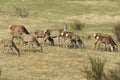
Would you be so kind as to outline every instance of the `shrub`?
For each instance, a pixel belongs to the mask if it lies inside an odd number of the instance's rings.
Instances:
[[[74,20],[76,21],[71,22],[70,25],[72,29],[78,30],[82,30],[84,27],[84,23],[83,23],[80,21]]]
[[[23,18],[26,17],[30,16],[29,15],[29,13],[28,9],[20,7],[13,5],[14,13],[15,16],[19,16]]]
[[[102,60],[98,58],[95,58],[89,57],[90,62],[91,66],[90,67],[88,66],[84,66],[84,70],[81,71],[85,74],[84,77],[88,80],[103,80],[105,75],[104,71],[104,67],[106,62],[106,60]]]
[[[120,23],[118,22],[114,27],[114,33],[116,36],[118,41],[120,42]]]

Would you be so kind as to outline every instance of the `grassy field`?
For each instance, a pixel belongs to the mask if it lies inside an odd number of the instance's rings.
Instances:
[[[1,74],[0,76],[0,80],[86,80],[83,75],[84,74],[80,71],[82,70],[84,65],[89,65],[89,61],[88,57],[90,56],[95,57],[99,57],[107,60],[107,64],[105,65],[105,69],[111,69],[115,67],[116,63],[120,61],[120,51],[116,52],[98,51],[93,51],[93,47],[94,41],[93,35],[95,32],[99,32],[111,34],[115,41],[116,41],[115,35],[113,33],[113,28],[115,24],[119,21],[120,21],[120,6],[119,1],[105,0],[94,1],[80,0],[0,0],[0,39],[9,37],[10,36],[9,32],[8,25],[13,24],[20,24],[25,25],[27,29],[31,32],[33,32],[36,30],[43,30],[49,28],[54,29],[58,29],[63,28],[63,22],[68,23],[68,24],[75,20],[82,21],[85,25],[85,29],[84,27],[82,31],[77,30],[73,30],[69,25],[68,27],[68,31],[71,31],[83,37],[82,39],[85,44],[86,48],[84,49],[73,49],[63,48],[56,46],[51,46],[43,47],[43,53],[35,52],[21,52],[21,56],[19,57],[10,54],[6,55],[2,53],[3,48],[0,45],[0,70]],[[22,18],[19,16],[15,16],[15,11],[14,6],[28,9],[30,15],[28,17]],[[88,35],[93,36],[89,40],[87,39]],[[39,43],[42,43],[41,39]],[[120,47],[119,43],[118,46]]]

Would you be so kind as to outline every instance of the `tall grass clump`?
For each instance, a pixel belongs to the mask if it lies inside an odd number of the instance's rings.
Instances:
[[[108,73],[106,77],[107,80],[120,80],[120,63],[119,63],[116,65],[118,66],[111,70],[108,70]]]
[[[118,23],[114,26],[114,34],[115,34],[118,41],[120,44],[120,22],[116,22]]]
[[[88,80],[104,80],[105,73],[104,72],[104,67],[106,63],[106,60],[102,60],[99,58],[95,58],[89,57],[90,63],[92,65],[88,66],[84,66],[84,69],[81,71],[84,73],[84,77]]]
[[[84,27],[85,26],[84,23],[80,22],[82,21],[75,20],[74,21],[70,23],[71,28],[77,30],[82,30]]]
[[[13,5],[14,13],[15,16],[19,16],[23,18],[26,17],[30,16],[29,15],[29,12],[27,8],[20,7]]]

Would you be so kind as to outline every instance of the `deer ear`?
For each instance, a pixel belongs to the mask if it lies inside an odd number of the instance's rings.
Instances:
[[[66,31],[67,31],[67,24],[65,23],[63,23],[64,26],[63,30]]]
[[[93,36],[95,37],[96,36],[96,32]]]
[[[8,27],[10,28],[13,24],[10,24]]]
[[[48,30],[44,30],[43,34],[44,32],[44,35],[47,31]]]

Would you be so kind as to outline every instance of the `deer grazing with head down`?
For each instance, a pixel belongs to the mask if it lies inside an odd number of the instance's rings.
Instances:
[[[36,37],[30,34],[27,34],[21,33],[20,38],[22,40],[22,44],[26,44],[24,45],[28,44],[29,48],[30,51],[30,47],[31,45],[34,49],[34,45],[36,45],[37,46],[39,51],[42,52],[43,50],[41,45],[36,38]]]
[[[100,45],[102,42],[105,46],[105,50],[108,50],[107,46],[110,45],[110,50],[111,52],[116,51],[118,51],[118,46],[117,45],[111,36],[107,34],[95,33],[94,36],[96,40],[96,42],[94,44],[94,50],[98,50],[100,46]]]
[[[19,50],[16,46],[12,39],[11,39],[5,38],[7,39],[2,39],[0,42],[0,44],[2,44],[4,48],[3,53],[5,53],[6,52],[7,54],[9,50],[11,50],[13,54],[13,50],[16,50],[17,51],[16,54],[17,55],[19,56],[20,55],[20,51]]]
[[[84,46],[84,44],[79,35],[75,34],[72,32],[62,32],[61,35],[63,39],[63,45],[68,46],[69,46],[71,42],[74,47],[75,49],[76,47],[76,43],[78,46],[78,47],[82,49]]]
[[[10,26],[9,24],[10,34],[11,34],[13,39],[15,38],[19,39],[21,33],[28,34],[29,34],[28,30],[24,27],[26,26],[20,25],[11,24]]]

